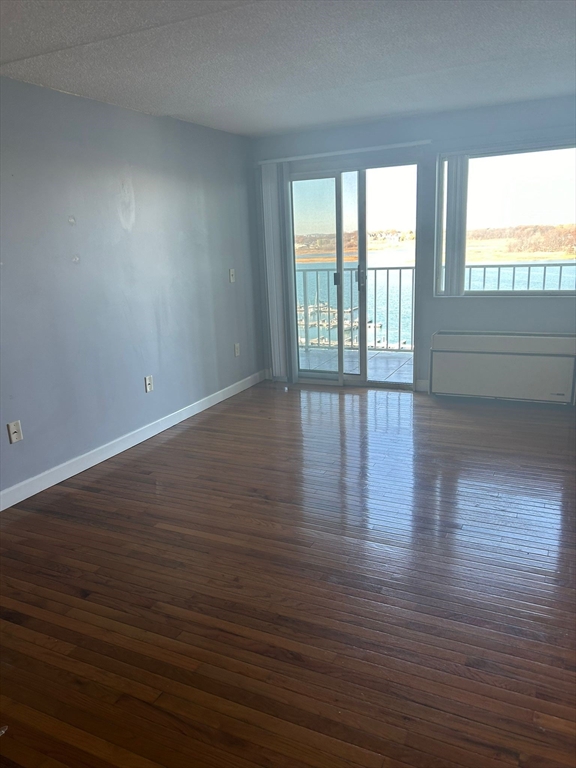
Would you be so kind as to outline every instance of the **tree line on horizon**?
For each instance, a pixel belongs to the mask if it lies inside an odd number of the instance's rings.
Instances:
[[[566,225],[521,225],[513,227],[476,229],[467,231],[467,240],[476,240],[505,239],[509,240],[507,247],[508,252],[560,252],[572,254],[576,252],[576,223]]]
[[[564,225],[520,225],[512,227],[474,229],[467,231],[467,241],[507,240],[506,250],[511,253],[519,253],[554,252],[570,254],[576,254],[576,224]],[[295,242],[301,248],[316,251],[333,248],[335,244],[335,234],[317,234],[295,235]],[[411,230],[405,232],[391,229],[375,231],[367,233],[372,242],[377,242],[413,240],[416,234]],[[357,247],[358,232],[343,232],[344,249],[349,250]]]

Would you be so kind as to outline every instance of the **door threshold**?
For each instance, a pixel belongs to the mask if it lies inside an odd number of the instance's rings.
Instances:
[[[413,383],[405,382],[391,382],[369,381],[363,382],[345,381],[341,384],[338,380],[330,379],[325,379],[318,377],[299,377],[294,383],[298,385],[314,385],[336,387],[361,388],[381,389],[395,391],[403,391],[414,392],[415,388]]]
[[[413,383],[409,382],[375,381],[367,381],[365,386],[372,388],[376,388],[392,390],[409,391],[414,391],[415,387]]]

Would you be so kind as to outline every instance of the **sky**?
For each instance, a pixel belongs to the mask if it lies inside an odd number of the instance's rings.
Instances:
[[[523,224],[568,224],[576,221],[576,149],[561,149],[547,151],[471,159],[469,165],[468,206],[467,228],[474,229],[516,226]],[[366,171],[367,231],[394,229],[402,231],[415,230],[416,192],[416,165],[373,169]],[[295,231],[297,235],[318,233],[327,234],[335,232],[335,179],[317,179],[294,182],[293,193]],[[343,215],[344,231],[354,231],[357,227],[356,195],[357,173],[343,173]]]
[[[469,159],[467,229],[507,227],[528,224],[556,225],[574,223],[576,219],[576,148]]]
[[[397,229],[401,231],[415,229],[416,195],[416,165],[371,169],[366,172],[367,222],[367,231],[376,231],[382,229]],[[333,179],[317,179],[294,182],[293,193],[295,234],[335,233],[335,183]],[[343,217],[344,231],[355,231],[357,227],[357,172],[343,173]]]

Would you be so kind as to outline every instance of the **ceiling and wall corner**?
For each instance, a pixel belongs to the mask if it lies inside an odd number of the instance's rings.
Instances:
[[[566,95],[576,91],[574,27],[576,23],[576,4],[564,0],[286,0],[53,0],[2,0],[1,75],[143,112],[172,117],[232,132],[255,136],[333,124],[413,113],[435,112]]]

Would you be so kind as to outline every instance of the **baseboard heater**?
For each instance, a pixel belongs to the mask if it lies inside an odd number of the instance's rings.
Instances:
[[[574,404],[576,349],[576,336],[565,334],[488,333],[440,331],[433,335],[430,356],[430,394],[452,395]]]

